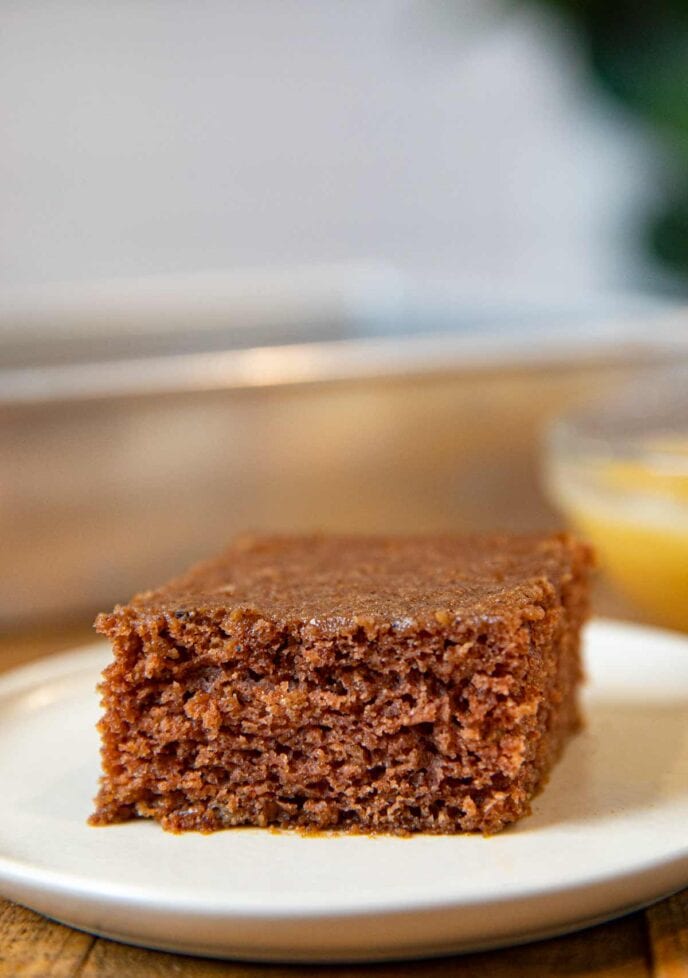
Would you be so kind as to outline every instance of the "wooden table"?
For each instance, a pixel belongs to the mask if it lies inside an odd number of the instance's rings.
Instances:
[[[515,948],[430,961],[362,966],[301,966],[257,965],[215,961],[137,949],[84,934],[50,921],[29,910],[0,899],[0,978],[199,978],[295,978],[302,975],[311,978],[488,978],[551,978],[555,976],[609,978],[688,978],[688,890],[643,911],[572,935]],[[93,633],[81,623],[70,626],[45,627],[42,631],[0,637],[0,671],[44,655],[90,641]]]

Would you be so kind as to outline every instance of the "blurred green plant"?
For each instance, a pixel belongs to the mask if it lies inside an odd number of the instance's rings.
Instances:
[[[664,202],[658,212],[650,216],[646,232],[652,252],[688,282],[688,0],[632,0],[625,2],[610,0],[541,0],[541,2],[565,11],[578,25],[583,37],[591,66],[596,77],[605,88],[653,128],[668,150],[669,160]]]

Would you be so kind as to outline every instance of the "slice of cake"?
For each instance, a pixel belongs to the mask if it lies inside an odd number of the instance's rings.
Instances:
[[[479,831],[492,833],[525,814],[579,720],[576,695],[581,676],[578,635],[587,613],[590,552],[569,536],[519,537],[498,536],[455,538],[260,537],[239,539],[220,555],[157,590],[145,592],[97,619],[97,629],[111,640],[115,654],[100,685],[105,713],[101,721],[103,777],[92,822],[100,825],[140,816],[157,819],[165,829],[210,831],[238,825],[295,827],[395,833]]]

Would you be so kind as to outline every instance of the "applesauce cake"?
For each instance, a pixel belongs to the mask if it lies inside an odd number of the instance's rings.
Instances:
[[[496,832],[527,813],[569,736],[579,727],[580,631],[587,614],[590,551],[567,534],[544,536],[397,537],[280,536],[239,538],[217,557],[97,618],[96,629],[111,640],[114,656],[100,684],[104,714],[100,722],[103,773],[92,824],[105,824],[141,817],[156,819],[165,829],[210,831],[244,825],[391,833]]]

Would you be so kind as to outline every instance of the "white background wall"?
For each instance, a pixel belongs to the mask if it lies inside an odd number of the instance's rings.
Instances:
[[[7,0],[0,8],[0,285],[9,286],[165,272],[382,259],[421,281],[446,283],[470,293],[569,296],[632,284],[638,264],[628,222],[653,196],[655,161],[642,138],[616,110],[592,97],[574,37],[535,7],[482,0],[177,0]]]

